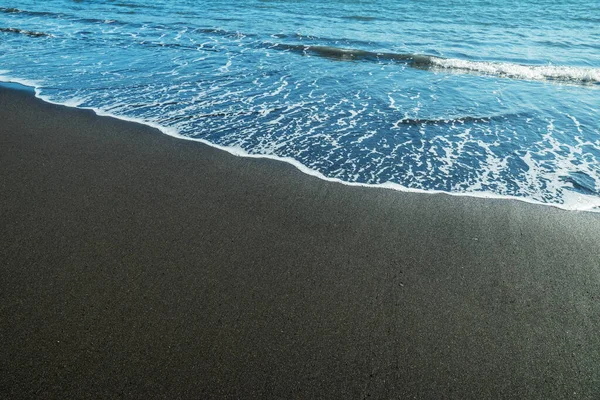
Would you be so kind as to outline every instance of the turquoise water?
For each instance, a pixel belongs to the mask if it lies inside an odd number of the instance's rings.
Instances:
[[[93,109],[162,126],[169,132],[221,146],[239,154],[260,155],[286,159],[321,177],[361,184],[383,184],[398,188],[487,196],[506,196],[573,209],[599,209],[600,197],[600,3],[579,0],[557,1],[369,1],[175,1],[0,1],[0,80],[27,83],[36,86],[40,96],[55,102]]]

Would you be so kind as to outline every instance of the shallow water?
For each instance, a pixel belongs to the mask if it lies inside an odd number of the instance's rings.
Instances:
[[[0,2],[0,79],[35,83],[42,96],[56,102],[90,108],[175,129],[182,135],[203,140],[241,152],[292,159],[326,177],[364,184],[396,184],[398,188],[513,197],[575,209],[592,208],[600,204],[600,4],[572,0],[562,2],[528,1],[347,1],[178,1],[25,1]]]

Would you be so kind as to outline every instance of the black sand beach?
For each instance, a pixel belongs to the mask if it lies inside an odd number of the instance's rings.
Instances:
[[[27,93],[0,88],[0,399],[199,398],[412,398],[427,399],[540,398],[600,398],[600,214],[566,211],[514,201],[403,193],[386,190],[351,187],[319,180],[280,162],[235,157],[201,144],[173,139],[147,127],[42,102]]]

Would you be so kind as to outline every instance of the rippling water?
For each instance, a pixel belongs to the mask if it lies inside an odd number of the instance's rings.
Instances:
[[[268,0],[151,2],[147,0],[11,2],[0,0],[0,80],[34,84],[44,98],[64,104],[93,108],[119,116],[139,119],[177,131],[181,135],[213,143],[242,154],[258,154],[290,159],[327,178],[362,184],[384,184],[409,189],[485,195],[509,196],[576,209],[600,207],[600,4],[581,0],[549,1],[424,0],[320,1]]]

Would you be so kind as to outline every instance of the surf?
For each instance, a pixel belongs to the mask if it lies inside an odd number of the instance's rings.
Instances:
[[[482,61],[475,61],[422,54],[383,52],[377,52],[357,49],[312,45],[276,43],[266,43],[270,48],[293,52],[306,56],[315,56],[337,61],[397,62],[402,63],[414,68],[451,73],[475,73],[503,78],[539,81],[551,81],[581,84],[600,84],[600,68],[567,66],[543,65],[528,65],[504,62]]]

